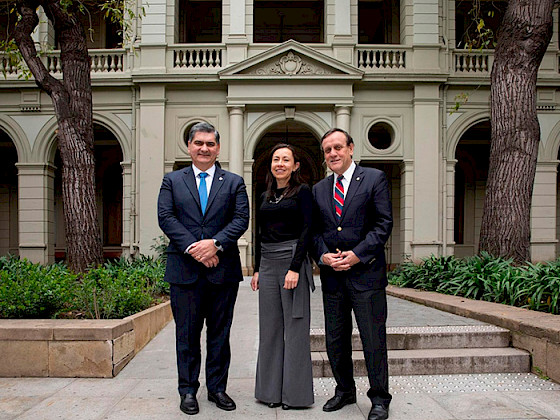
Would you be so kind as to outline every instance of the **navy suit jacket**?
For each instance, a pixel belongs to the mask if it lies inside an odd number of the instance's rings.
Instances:
[[[248,228],[249,214],[249,207],[245,184],[240,176],[224,170],[217,165],[209,196],[205,215],[201,211],[200,200],[193,169],[189,167],[166,174],[163,179],[158,199],[158,217],[159,225],[170,241],[167,251],[167,265],[164,280],[170,283],[181,284],[193,283],[201,276],[216,284],[227,282],[238,282],[243,280],[238,246],[237,241]],[[224,251],[218,251],[219,265],[209,269],[184,252],[188,246],[202,239],[215,239],[221,243]]]
[[[337,272],[327,265],[319,264],[323,291],[333,292],[349,278],[357,290],[368,290],[382,288],[387,285],[386,262],[384,248],[393,227],[392,208],[387,179],[383,171],[356,166],[346,194],[341,219],[337,220],[334,210],[333,188],[334,184],[334,175],[327,177],[313,187],[314,204],[313,252],[316,262],[326,252],[335,253],[337,249],[344,251],[352,250],[361,261],[346,271]]]

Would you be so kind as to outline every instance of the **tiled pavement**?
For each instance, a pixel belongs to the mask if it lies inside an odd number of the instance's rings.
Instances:
[[[237,411],[223,412],[206,400],[206,391],[203,384],[199,393],[200,413],[189,418],[178,410],[179,399],[176,389],[176,371],[174,345],[174,324],[170,324],[131,361],[115,379],[40,378],[0,378],[0,419],[177,419],[182,418],[205,419],[337,419],[344,418],[350,420],[367,418],[370,405],[365,393],[367,386],[367,378],[357,378],[358,402],[334,413],[324,413],[320,408],[333,393],[334,381],[329,378],[314,379],[316,399],[315,405],[309,409],[284,411],[280,409],[271,409],[255,401],[253,393],[258,334],[257,296],[245,280],[240,288],[232,333],[232,361],[228,392],[237,402]],[[441,419],[560,419],[560,385],[532,374],[504,374],[396,376],[389,377],[393,401],[390,408],[390,419],[436,420]],[[480,322],[460,317],[395,298],[389,298],[389,327],[456,326],[485,325]],[[312,297],[312,328],[323,328],[320,287]],[[0,363],[10,363],[2,359],[0,354]]]

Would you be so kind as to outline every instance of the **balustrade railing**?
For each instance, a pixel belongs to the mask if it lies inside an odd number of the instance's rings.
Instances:
[[[453,70],[455,74],[465,74],[463,75],[471,74],[478,75],[487,74],[491,71],[491,67],[493,62],[493,50],[486,50],[482,51],[455,51],[453,54]]]
[[[363,69],[367,72],[367,70],[406,69],[407,65],[407,50],[400,47],[397,48],[361,47],[357,49],[357,60],[356,64],[358,68]]]
[[[88,51],[91,58],[91,70],[92,74],[104,74],[123,73],[128,70],[127,65],[127,55],[125,49],[114,49],[100,50],[97,49]],[[41,59],[49,72],[54,75],[62,74],[62,64],[60,56],[60,51],[56,50],[45,54],[41,58]],[[21,74],[20,64],[11,62],[9,56],[0,54],[0,72],[8,76],[18,75]]]
[[[18,66],[12,62],[9,56],[5,54],[0,53],[0,73],[7,76],[10,75],[14,75],[16,74],[18,70]]]
[[[173,52],[173,68],[178,69],[220,69],[223,65],[223,54],[226,49],[222,46],[206,46],[193,46],[189,47],[181,46],[172,46],[171,48]]]

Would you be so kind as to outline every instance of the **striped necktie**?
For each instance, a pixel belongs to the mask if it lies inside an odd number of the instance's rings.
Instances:
[[[344,188],[342,184],[343,175],[339,175],[336,182],[335,186],[334,195],[335,213],[339,221],[342,215],[342,211],[344,204]]]
[[[208,174],[204,172],[199,173],[200,180],[199,187],[199,191],[200,203],[203,216],[204,214],[206,209],[208,198],[207,186],[205,178],[209,175]]]

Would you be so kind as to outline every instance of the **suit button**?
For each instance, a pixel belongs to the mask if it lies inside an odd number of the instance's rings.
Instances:
[[[339,232],[342,231],[342,227],[340,225],[337,229]]]

